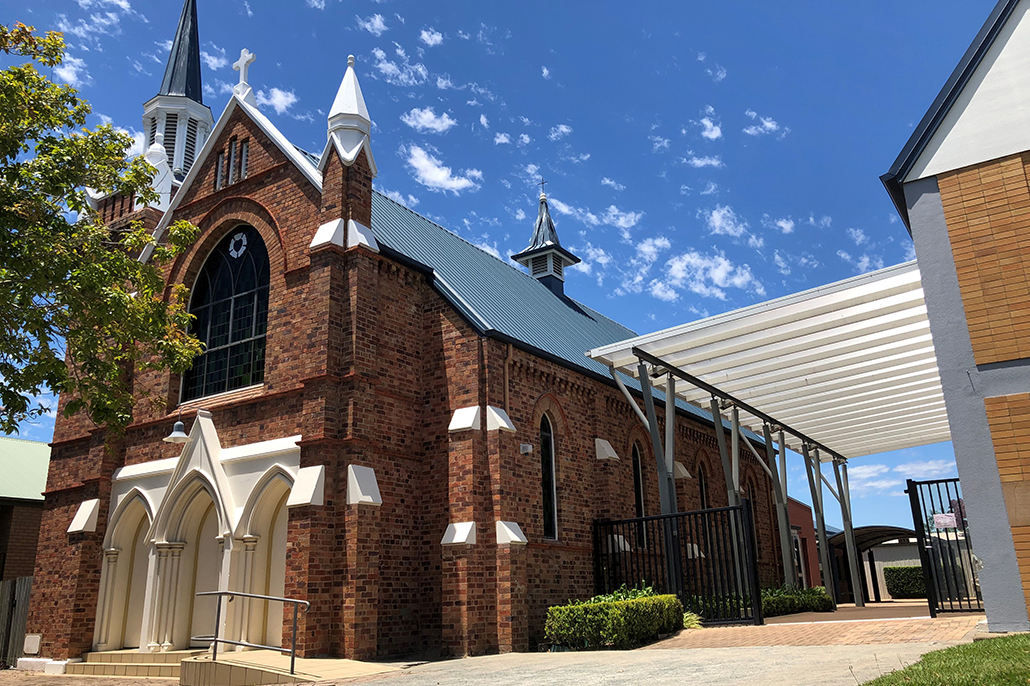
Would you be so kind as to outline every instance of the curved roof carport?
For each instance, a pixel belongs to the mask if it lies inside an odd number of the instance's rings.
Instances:
[[[650,397],[661,388],[667,396],[727,416],[734,449],[726,450],[724,436],[718,436],[731,503],[740,502],[738,441],[752,451],[772,479],[780,517],[781,546],[787,539],[785,447],[799,451],[805,459],[821,542],[826,540],[822,503],[823,483],[841,504],[850,564],[857,575],[857,555],[851,521],[846,459],[950,440],[950,433],[917,263],[909,262],[798,293],[591,350],[586,355],[608,366],[618,384],[620,373],[640,380],[656,453],[662,449]],[[767,438],[767,455],[760,455],[746,438],[745,427]],[[821,473],[821,463],[832,463],[837,489]],[[780,464],[778,470],[771,438],[776,434]],[[829,569],[827,550],[820,550],[824,570]],[[671,437],[666,436],[665,453],[672,453]],[[784,554],[785,572],[794,565]]]

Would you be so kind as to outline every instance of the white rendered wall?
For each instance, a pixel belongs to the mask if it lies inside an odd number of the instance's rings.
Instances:
[[[150,522],[143,516],[132,551],[125,551],[131,554],[131,575],[125,610],[123,648],[136,648],[140,646],[141,631],[143,620],[143,611],[149,563],[149,544],[147,537]]]
[[[954,104],[941,126],[906,178],[907,182],[929,177],[983,162],[1030,150],[1030,10],[1030,0],[1023,0],[1018,5],[981,64]]]

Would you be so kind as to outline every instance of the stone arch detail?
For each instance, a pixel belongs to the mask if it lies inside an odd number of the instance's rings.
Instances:
[[[253,488],[243,509],[242,514],[234,535],[239,538],[253,534],[255,510],[263,499],[268,488],[276,481],[282,482],[288,490],[292,490],[295,481],[293,476],[286,467],[280,464],[274,464],[263,474]]]
[[[223,501],[219,496],[218,490],[201,470],[193,469],[181,479],[177,485],[165,497],[166,506],[161,508],[154,523],[150,538],[154,543],[175,542],[181,538],[183,520],[194,500],[201,491],[205,491],[213,503],[218,520],[218,528],[220,535],[228,534],[232,530],[230,518]]]
[[[105,549],[112,548],[115,533],[121,523],[122,518],[134,502],[139,502],[143,508],[149,523],[152,528],[155,516],[153,505],[145,492],[134,486],[123,498],[109,519],[109,524],[106,531],[103,545]]]

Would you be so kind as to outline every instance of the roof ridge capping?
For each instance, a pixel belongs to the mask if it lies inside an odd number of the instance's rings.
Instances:
[[[906,176],[939,129],[945,118],[992,46],[1021,0],[1000,0],[997,4],[924,116],[912,133],[891,167],[880,179],[910,234],[911,228],[907,205],[902,185]]]

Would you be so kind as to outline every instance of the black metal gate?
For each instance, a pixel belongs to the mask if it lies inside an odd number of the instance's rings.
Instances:
[[[17,660],[21,655],[25,637],[29,601],[33,577],[22,577],[0,582],[0,669],[15,667]]]
[[[623,585],[628,587],[651,586],[658,592],[678,595],[686,610],[700,615],[706,624],[763,624],[758,576],[757,554],[750,503],[745,499],[740,506],[622,520],[597,520],[593,527],[596,590],[598,594],[610,593]]]
[[[942,480],[920,481],[908,480],[906,492],[909,496],[931,617],[940,612],[957,612],[984,611],[977,573],[978,565],[972,547],[958,478]]]

